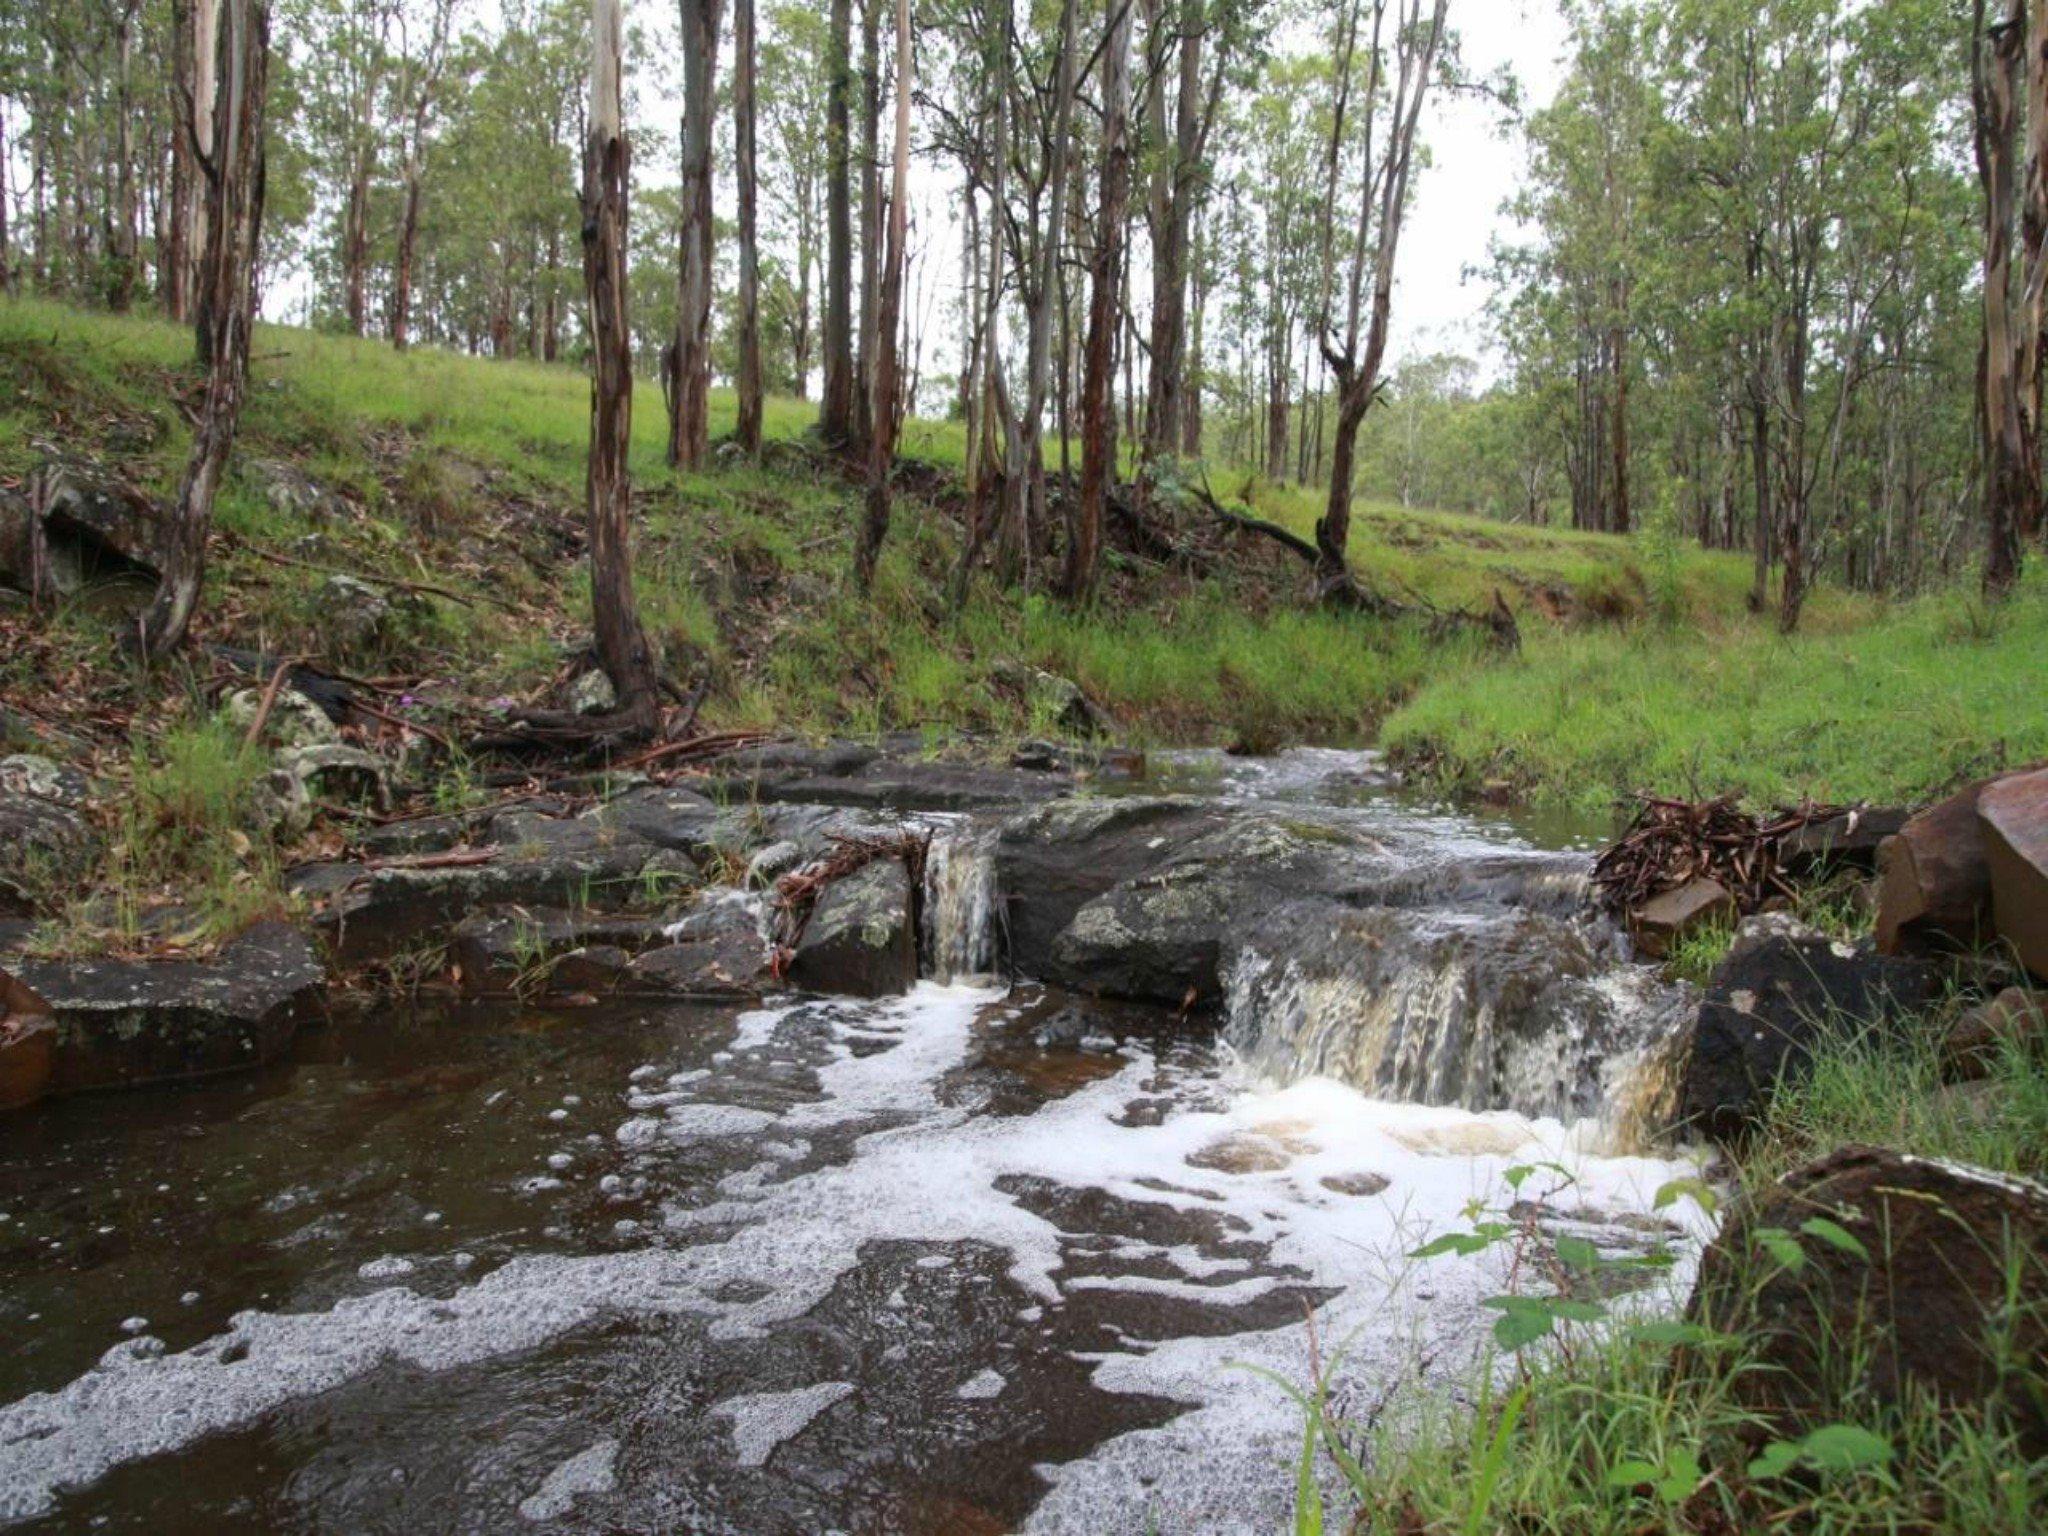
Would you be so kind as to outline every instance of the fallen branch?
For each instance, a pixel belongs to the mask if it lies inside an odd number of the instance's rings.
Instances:
[[[1593,881],[1607,907],[1618,913],[1634,910],[1655,897],[1700,879],[1711,879],[1726,889],[1744,915],[1758,911],[1773,899],[1794,900],[1796,892],[1781,868],[1779,853],[1785,838],[1807,825],[1843,814],[1844,807],[1812,804],[1760,818],[1741,810],[1732,794],[1700,802],[1664,797],[1638,796],[1638,810],[1624,834],[1597,858]]]
[[[911,919],[914,931],[919,925],[924,872],[931,835],[906,832],[894,837],[832,836],[835,851],[822,860],[782,876],[775,885],[777,941],[771,955],[771,973],[778,979],[783,979],[818,902],[827,888],[881,858],[901,858],[908,874],[912,901]]]
[[[223,534],[226,541],[268,563],[361,581],[366,584],[438,597],[472,609],[477,599],[436,584],[342,569],[278,554],[230,534]],[[525,612],[518,605],[485,591],[477,596],[505,612],[517,615]]]

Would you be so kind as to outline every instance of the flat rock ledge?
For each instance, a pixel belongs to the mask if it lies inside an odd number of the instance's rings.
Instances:
[[[45,959],[21,958],[7,968],[47,1004],[55,1027],[47,1091],[58,1094],[200,1077],[257,1066],[279,1054],[300,1023],[317,1012],[325,986],[325,969],[312,941],[291,926],[271,921],[254,927],[204,960]]]

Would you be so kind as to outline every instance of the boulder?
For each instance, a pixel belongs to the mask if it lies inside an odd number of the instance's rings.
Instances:
[[[5,971],[0,971],[0,1111],[23,1107],[42,1097],[49,1090],[56,1029],[47,1001]]]
[[[1780,865],[1795,876],[1806,878],[1845,868],[1869,872],[1876,870],[1879,851],[1885,839],[1900,832],[1912,814],[1904,808],[1858,807],[1795,829],[1780,841],[1777,854]]]
[[[1294,898],[1323,897],[1354,904],[1380,900],[1379,884],[1394,870],[1383,845],[1355,827],[1240,812],[1166,850],[1163,860],[1134,874],[1077,908],[1034,971],[1019,957],[1016,966],[1048,981],[1097,994],[1178,1006],[1211,1006],[1222,999],[1222,957],[1231,935],[1277,904]]]
[[[1712,878],[1700,877],[1650,899],[1630,914],[1629,926],[1638,951],[1652,959],[1666,958],[1679,941],[1695,931],[1735,920],[1738,904],[1726,888]]]
[[[54,892],[75,891],[93,862],[98,840],[84,813],[90,787],[82,774],[41,757],[18,753],[0,760],[0,917],[33,915]]]
[[[1020,696],[1036,721],[1043,722],[1076,738],[1110,735],[1115,725],[1106,712],[1072,679],[1013,660],[998,661],[991,671],[992,680]]]
[[[2012,1305],[2014,1276],[2024,1296],[2039,1296],[2048,1271],[2048,1189],[2031,1181],[1870,1147],[1849,1146],[1794,1170],[1749,1205],[1738,1207],[1704,1257],[1689,1310],[1692,1320],[1746,1337],[1765,1368],[1743,1371],[1731,1388],[1783,1438],[1838,1418],[1844,1399],[1889,1407],[1916,1390],[1960,1408],[1998,1403],[2029,1459],[2048,1454],[2048,1402],[2038,1390],[2039,1363],[2048,1357],[2048,1316],[2036,1305]],[[1771,1243],[1797,1242],[1804,1260],[1787,1265],[1760,1246],[1766,1235]],[[1823,1234],[1806,1226],[1817,1219],[1834,1225]]]
[[[2007,776],[1985,787],[1977,805],[1991,890],[1992,916],[1997,935],[2033,976],[2048,981],[2048,768]]]
[[[617,980],[618,989],[634,994],[702,1001],[745,1001],[759,998],[773,983],[768,953],[755,910],[744,902],[712,899],[665,931],[669,942],[638,955]]]
[[[327,713],[310,697],[289,685],[280,687],[265,720],[263,739],[273,746],[285,748],[339,744],[341,735]],[[245,734],[262,706],[263,688],[242,688],[231,693],[223,700],[222,713],[231,727]]]
[[[1952,1080],[1967,1081],[1984,1076],[2007,1044],[2048,1039],[2048,994],[2011,987],[1962,1014],[1951,1029],[1943,1045],[1943,1063],[1947,1074]]]
[[[909,875],[901,860],[885,856],[834,882],[821,894],[799,939],[787,972],[791,982],[805,990],[865,997],[893,996],[910,990],[917,978],[917,949]]]
[[[100,581],[138,577],[153,581],[161,511],[154,501],[117,478],[80,459],[50,459],[41,468],[41,528],[49,590],[68,597]],[[27,591],[33,586],[34,505],[17,497],[0,510],[0,584]]]
[[[1162,866],[1181,848],[1226,825],[1227,815],[1218,808],[1186,798],[1131,798],[1059,801],[1006,822],[995,844],[998,902],[1014,971],[1046,980],[1053,963],[1053,945],[1082,907],[1121,884]]]
[[[392,614],[392,603],[378,588],[353,576],[337,573],[327,577],[316,592],[316,600],[321,617],[321,634],[334,649],[344,652],[357,649],[377,640],[383,632]]]
[[[61,960],[23,959],[14,966],[18,979],[46,999],[55,1024],[49,1087],[59,1093],[195,1077],[259,1065],[277,1054],[320,1000],[325,973],[307,937],[286,924],[271,922],[257,925],[207,959],[157,961],[112,959]]]
[[[1803,1069],[1815,1042],[1831,1030],[1854,1029],[1918,1012],[1929,1004],[1938,980],[1932,967],[1918,960],[1887,957],[1822,935],[1779,913],[1745,919],[1729,952],[1710,978],[1685,1060],[1679,1110],[1681,1121],[1721,1141],[1736,1138],[1759,1118],[1780,1078]]]
[[[570,687],[567,701],[570,712],[583,716],[596,716],[610,713],[617,708],[617,695],[609,677],[600,669],[594,667],[579,674]]]
[[[1984,786],[1978,783],[1908,820],[1896,835],[1884,839],[1877,854],[1880,879],[1876,928],[1878,949],[1885,954],[1917,953],[1943,949],[1975,948],[1991,935],[1990,880],[1977,813],[1978,800]]]

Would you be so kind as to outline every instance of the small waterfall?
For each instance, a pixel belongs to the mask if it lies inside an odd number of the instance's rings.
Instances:
[[[993,972],[997,962],[996,893],[993,830],[959,824],[934,831],[925,862],[921,937],[930,977],[942,982]]]
[[[1685,993],[1622,961],[1616,937],[1602,919],[1514,907],[1348,909],[1325,903],[1300,903],[1253,927],[1234,948],[1225,967],[1227,1037],[1256,1071],[1281,1083],[1324,1074],[1384,1098],[1481,1110],[1504,1109],[1570,1121],[1597,1115],[1615,1136],[1634,1140],[1654,1124],[1670,1077],[1668,1041],[1680,1030]]]

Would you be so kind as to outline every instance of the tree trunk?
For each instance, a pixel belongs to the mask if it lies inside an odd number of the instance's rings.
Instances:
[[[2041,486],[2038,444],[2029,441],[2025,417],[2028,382],[2020,374],[2029,354],[2038,358],[2038,343],[2022,335],[2025,306],[2013,314],[2011,233],[2015,191],[2013,162],[2019,76],[2026,33],[2022,0],[2009,0],[2004,20],[1986,29],[1984,0],[1976,0],[1973,39],[1973,98],[1976,156],[1983,197],[1984,257],[1981,429],[1986,457],[1984,590],[1995,597],[2009,591],[2018,578],[2022,556],[2022,531],[2039,513]]]
[[[211,182],[220,76],[220,20],[222,0],[194,0],[191,34],[193,65],[192,104],[187,128],[195,165],[195,193],[191,201],[193,224],[187,240],[187,252],[192,264],[190,279],[190,319],[194,328],[196,353],[202,366],[210,367],[216,327],[208,308],[213,290],[208,278],[211,211],[218,203]]]
[[[110,222],[110,276],[108,298],[110,308],[118,313],[127,311],[132,305],[137,276],[138,212],[134,166],[132,73],[134,32],[140,0],[125,0],[116,23],[117,72],[116,191]],[[4,241],[0,241],[0,275],[5,271]]]
[[[880,13],[884,0],[862,0],[862,63],[861,150],[857,160],[861,191],[859,214],[860,302],[852,407],[852,443],[863,452],[870,440],[874,403],[874,367],[878,352],[878,311],[881,264],[884,258],[880,205],[879,126],[881,95],[879,48]]]
[[[1149,208],[1153,252],[1150,363],[1142,454],[1147,461],[1175,451],[1180,440],[1188,227],[1199,153],[1199,135],[1202,119],[1201,44],[1205,26],[1201,0],[1181,0],[1178,28],[1177,96],[1171,149],[1164,142],[1164,60],[1159,60],[1147,118],[1160,141],[1150,147],[1161,158],[1155,171]]]
[[[842,446],[851,439],[853,406],[851,168],[850,159],[851,35],[851,0],[831,0],[830,21],[827,144],[827,268],[823,334],[824,372],[819,425],[821,435],[829,445]]]
[[[755,102],[755,0],[734,0],[735,87],[734,92],[736,173],[738,186],[739,295],[739,345],[736,436],[742,452],[758,455],[762,443],[763,393],[759,309],[759,266],[756,222],[757,180]]]
[[[404,193],[391,299],[390,339],[395,350],[405,351],[411,338],[411,315],[423,179],[417,148],[408,153],[404,174]]]
[[[879,304],[874,339],[877,350],[872,392],[866,509],[856,556],[856,578],[863,591],[870,590],[888,528],[891,509],[890,481],[897,419],[895,405],[899,362],[896,332],[901,303],[907,224],[907,187],[910,135],[911,51],[909,0],[896,0],[895,37],[894,147],[887,224],[887,246],[880,281]]]
[[[679,469],[699,466],[708,451],[708,410],[713,232],[712,146],[716,55],[721,18],[721,0],[681,0],[684,97],[678,269],[678,318],[669,406],[668,464]]]
[[[199,309],[210,326],[204,349],[207,369],[206,392],[176,504],[164,526],[158,556],[160,579],[153,600],[139,620],[138,639],[144,656],[157,658],[182,646],[201,592],[214,501],[235,440],[245,388],[253,310],[253,271],[260,234],[265,178],[264,122],[267,88],[269,13],[268,0],[227,0],[226,26],[211,28],[220,52],[208,69],[218,68],[221,88],[212,92],[212,119],[206,141],[214,146],[199,162],[205,181],[208,236]]]
[[[1071,601],[1086,602],[1093,596],[1099,571],[1101,538],[1108,495],[1115,479],[1116,455],[1112,391],[1116,332],[1121,321],[1122,257],[1130,172],[1128,120],[1129,5],[1115,10],[1102,55],[1101,190],[1097,232],[1091,267],[1091,290],[1081,402],[1082,464],[1079,494],[1071,502],[1063,591]]]
[[[658,714],[658,685],[651,650],[638,618],[630,564],[630,452],[632,389],[632,344],[627,305],[629,147],[623,133],[621,0],[593,0],[593,67],[581,206],[585,282],[591,329],[592,381],[591,427],[586,486],[594,629],[599,662],[613,686],[619,716],[651,730]]]

